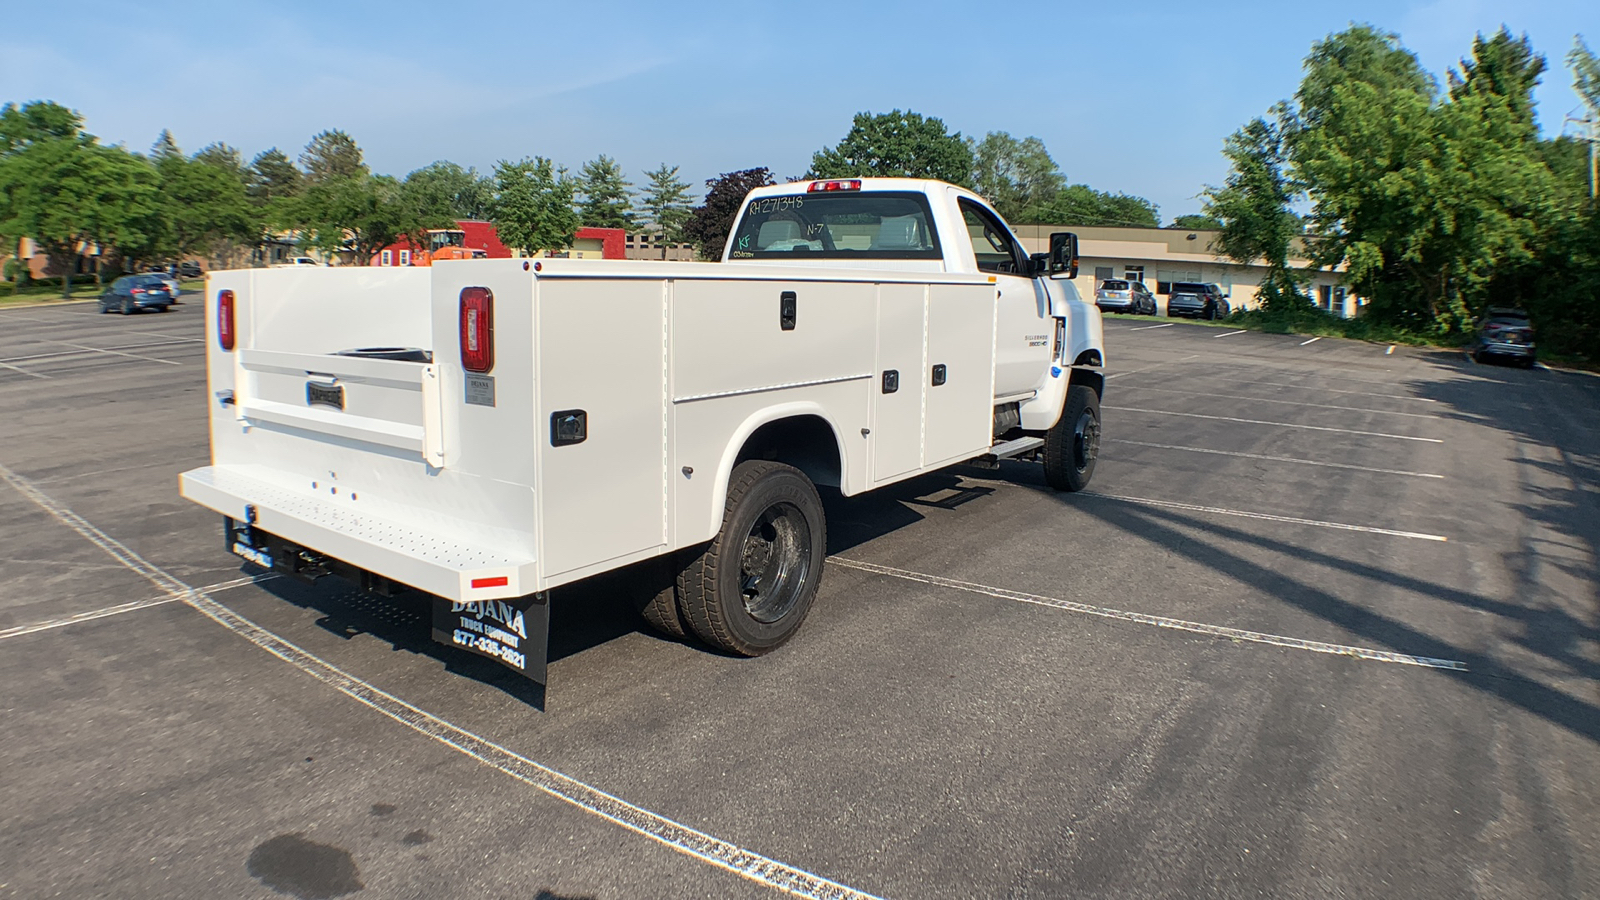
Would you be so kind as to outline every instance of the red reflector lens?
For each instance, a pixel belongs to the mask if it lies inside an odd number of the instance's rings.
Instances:
[[[832,180],[811,182],[808,187],[808,192],[855,191],[861,189],[862,182],[858,179]]]
[[[499,577],[485,578],[479,578],[471,580],[471,587],[475,589],[497,587],[503,587],[508,585],[508,577],[504,576]]]
[[[460,295],[460,354],[463,367],[470,372],[487,374],[494,366],[493,294],[487,287],[469,287],[463,289]]]
[[[219,343],[223,350],[230,351],[234,349],[235,343],[235,293],[231,290],[223,290],[218,293],[217,306],[217,327]]]

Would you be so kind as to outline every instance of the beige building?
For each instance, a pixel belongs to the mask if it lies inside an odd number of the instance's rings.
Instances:
[[[1257,307],[1256,292],[1266,270],[1265,264],[1241,265],[1218,254],[1213,246],[1217,232],[1170,228],[1026,225],[1014,228],[1029,253],[1046,252],[1049,248],[1049,234],[1058,231],[1072,231],[1079,235],[1080,271],[1079,292],[1092,291],[1099,281],[1110,278],[1142,281],[1156,294],[1161,313],[1165,314],[1165,298],[1172,282],[1184,281],[1219,284],[1236,310]],[[1362,302],[1341,283],[1342,269],[1316,271],[1304,289],[1318,308],[1346,317],[1356,316]],[[1307,269],[1311,264],[1306,259],[1290,259],[1291,265]]]

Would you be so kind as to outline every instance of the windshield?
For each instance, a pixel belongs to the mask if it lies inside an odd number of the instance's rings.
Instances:
[[[909,192],[831,192],[761,197],[750,201],[732,239],[731,259],[770,259],[803,256],[831,259],[941,259],[926,195]]]

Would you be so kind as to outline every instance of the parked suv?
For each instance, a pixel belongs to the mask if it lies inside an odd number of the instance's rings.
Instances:
[[[1528,313],[1524,310],[1512,308],[1490,308],[1480,322],[1469,351],[1475,361],[1482,362],[1495,357],[1506,358],[1524,367],[1532,367],[1536,361],[1536,351],[1533,332]]]
[[[1179,316],[1196,318],[1215,319],[1225,317],[1231,313],[1231,305],[1219,286],[1212,283],[1172,282],[1167,303],[1167,314],[1170,318]]]
[[[1136,314],[1156,315],[1157,303],[1155,297],[1142,282],[1122,279],[1109,279],[1101,281],[1095,296],[1095,303],[1103,312],[1122,312]]]

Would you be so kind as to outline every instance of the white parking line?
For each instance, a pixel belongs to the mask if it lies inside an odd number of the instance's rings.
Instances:
[[[1133,385],[1123,388],[1127,390],[1138,390],[1192,396],[1209,397],[1301,406],[1322,409],[1348,411],[1429,419],[1437,419],[1441,417],[1436,414],[1423,414],[1338,406],[1316,403],[1234,395],[1219,394],[1207,392],[1189,391]]]
[[[1124,444],[1161,449],[1238,457],[1258,460],[1290,463],[1384,474],[1436,479],[1443,479],[1443,475],[1362,466],[1296,458],[1165,444],[1117,438],[1102,438],[1103,442]]]
[[[130,335],[160,337],[165,338],[169,338],[177,342],[182,342],[205,343],[205,339],[180,336],[160,333],[142,332],[129,332]]]
[[[156,362],[170,365],[181,366],[180,362],[152,357],[129,353],[114,349],[98,348],[69,342],[47,339],[41,339],[48,343],[52,343],[70,347],[74,347],[80,350],[121,356],[144,361]],[[150,346],[156,346],[161,344],[150,344],[146,345],[135,345],[135,347]]]
[[[1315,391],[1321,393],[1335,393],[1371,397],[1376,397],[1434,403],[1439,402],[1435,399],[1410,396],[1367,392],[1308,385],[1303,385],[1254,380],[1239,382],[1241,383],[1290,388],[1300,390]]]
[[[1172,411],[1110,406],[1103,406],[1102,409],[1184,417],[1211,420],[1338,433],[1432,443],[1444,443],[1439,439],[1340,428],[1258,420]]]
[[[660,843],[669,848],[762,885],[800,897],[822,900],[879,900],[874,896],[752,852],[630,803],[538,763],[412,705],[340,669],[262,627],[159,568],[32,485],[28,480],[0,463],[0,478],[41,508],[130,569],[231,632],[378,713],[559,800]]]
[[[181,598],[169,594],[163,596],[135,601],[55,619],[0,630],[0,640],[12,638],[122,614],[175,602]],[[203,593],[214,593],[271,580],[280,577],[274,573],[266,573],[259,575],[239,578],[194,589]]]
[[[1116,372],[1105,375],[1105,378],[1108,379],[1145,372],[1157,368],[1199,358],[1200,354],[1192,354],[1173,361],[1161,363],[1159,363],[1139,369]]]
[[[39,379],[49,380],[50,376],[28,370],[21,367],[5,363],[0,363],[0,368],[10,370]]]
[[[1247,333],[1247,330],[1237,330],[1215,335],[1212,337],[1217,338],[1230,336]]]
[[[1318,341],[1322,339],[1320,337],[1314,337],[1306,341],[1300,343],[1299,346],[1305,346]]]
[[[1177,509],[1188,511],[1285,523],[1437,542],[1448,542],[1445,536],[1300,518],[1273,514],[1198,505],[1179,502],[1100,493],[1091,491],[1079,491],[1076,495],[1143,505]]]
[[[1178,323],[1168,323],[1138,327],[1127,329],[1131,331],[1146,330],[1160,328],[1171,327]]]
[[[1467,665],[1462,661],[1434,658],[1309,640],[1121,610],[1040,595],[1009,590],[834,556],[829,556],[829,562],[864,572],[972,593],[1110,619],[1281,647],[1389,663],[1467,672]]]
[[[187,339],[178,339],[170,341],[150,342],[106,348],[98,348],[61,341],[37,338],[37,341],[79,348],[71,351],[61,351],[0,359],[0,364],[10,363],[61,359],[81,356],[91,353],[107,353],[116,354],[120,351],[143,349],[185,343]]]

